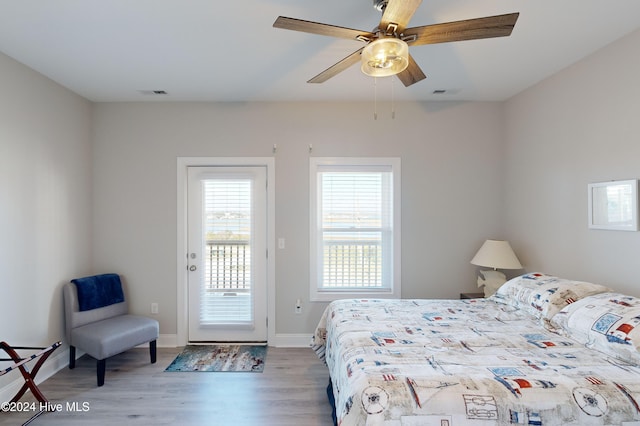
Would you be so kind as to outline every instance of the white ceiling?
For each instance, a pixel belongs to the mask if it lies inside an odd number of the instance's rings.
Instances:
[[[300,101],[371,100],[374,95],[374,79],[364,76],[356,65],[322,84],[310,84],[306,81],[362,46],[359,42],[273,28],[272,24],[278,15],[371,31],[377,25],[381,15],[369,0],[0,0],[0,51],[92,101]],[[640,0],[425,0],[411,20],[409,27],[516,12],[521,12],[511,37],[411,47],[411,53],[428,78],[406,89],[395,77],[377,80],[378,99],[413,100],[501,100],[506,99],[640,27]],[[153,96],[140,92],[164,89],[168,95]],[[446,94],[434,95],[433,90],[446,89]]]

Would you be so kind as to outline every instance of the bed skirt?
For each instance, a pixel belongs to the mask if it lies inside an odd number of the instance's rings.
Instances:
[[[333,426],[337,426],[336,404],[335,403],[333,391],[333,387],[331,379],[329,379],[329,383],[326,390],[329,403],[330,403],[332,410],[332,414]]]

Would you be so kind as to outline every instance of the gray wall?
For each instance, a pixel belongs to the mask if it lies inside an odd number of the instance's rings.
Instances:
[[[176,157],[272,156],[272,146],[277,143],[276,164],[276,237],[286,238],[286,249],[276,251],[276,333],[311,333],[326,304],[309,302],[309,254],[308,177],[309,143],[313,146],[312,156],[396,156],[402,159],[402,297],[457,298],[460,291],[475,289],[475,268],[468,262],[485,238],[501,238],[502,163],[504,153],[502,108],[500,103],[477,103],[399,104],[394,121],[383,105],[379,107],[379,120],[373,120],[372,103],[254,103],[250,104],[158,103],[107,103],[94,106],[94,235],[95,267],[97,271],[117,270],[131,283],[133,310],[147,314],[151,301],[160,303],[161,334],[177,334],[176,311]],[[301,316],[294,313],[295,301],[299,298],[304,302]]]
[[[624,179],[640,179],[640,83],[640,56],[636,53],[640,42],[640,30],[626,37],[508,101],[505,105],[507,128],[506,187],[507,234],[520,258],[529,270],[541,270],[558,275],[601,283],[636,296],[640,296],[640,232],[588,230],[587,183]]]
[[[73,277],[91,270],[91,173],[90,140],[91,106],[89,102],[5,56],[0,55],[0,339],[14,345],[47,345],[63,337],[63,319],[61,285]],[[0,378],[0,387],[18,377],[10,374]]]

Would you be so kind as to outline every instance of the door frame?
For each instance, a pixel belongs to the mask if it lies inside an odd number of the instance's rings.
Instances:
[[[187,172],[189,166],[257,166],[266,167],[267,179],[267,248],[268,252],[267,265],[267,345],[275,345],[275,327],[276,323],[275,298],[275,163],[274,157],[177,157],[177,268],[177,295],[176,299],[177,325],[177,344],[182,347],[188,343],[188,263],[187,255],[188,251],[187,238]]]

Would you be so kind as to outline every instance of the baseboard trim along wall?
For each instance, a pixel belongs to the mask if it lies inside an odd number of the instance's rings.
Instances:
[[[311,333],[307,334],[280,334],[276,333],[273,341],[269,341],[269,346],[278,347],[310,347],[312,335]],[[178,342],[178,338],[176,334],[168,334],[166,335],[160,335],[158,341],[158,347],[176,347],[181,346]],[[141,348],[147,347],[147,345],[146,344],[138,346]]]
[[[35,384],[40,384],[50,377],[62,369],[68,366],[69,362],[69,350],[67,346],[66,349],[56,353],[54,352],[43,365],[36,376]],[[19,390],[25,382],[20,372],[17,369],[10,372],[9,374],[13,374],[16,379],[0,389],[0,402],[9,402]]]
[[[310,347],[312,336],[312,334],[280,334],[276,333],[275,338],[275,342],[269,342],[270,346],[281,347]]]

